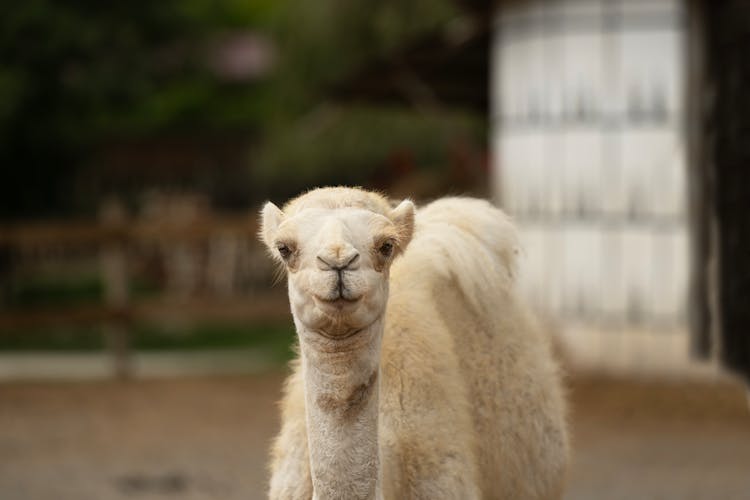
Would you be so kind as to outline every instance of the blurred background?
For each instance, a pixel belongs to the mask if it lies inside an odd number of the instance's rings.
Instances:
[[[0,5],[0,499],[265,498],[267,448],[279,425],[276,405],[295,337],[284,290],[255,236],[257,210],[266,199],[280,202],[320,185],[357,185],[424,202],[447,194],[489,197],[517,220],[523,243],[520,288],[551,335],[568,376],[575,455],[566,499],[744,499],[750,496],[750,417],[745,383],[750,373],[750,181],[745,173],[750,156],[750,69],[745,52],[750,29],[750,5],[740,0],[386,0],[370,4],[340,0],[166,0],[159,2],[30,1]]]

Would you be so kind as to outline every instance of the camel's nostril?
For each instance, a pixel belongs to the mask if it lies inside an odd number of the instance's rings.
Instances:
[[[359,260],[359,252],[355,252],[342,259],[333,258],[329,255],[324,256],[320,255],[317,256],[318,266],[319,270],[332,270],[336,271],[351,270],[358,268]]]
[[[321,270],[327,270],[334,269],[334,265],[330,262],[324,258],[319,255],[318,257],[317,255],[317,260],[318,268]]]
[[[348,261],[344,267],[341,269],[344,269],[352,267],[359,263],[359,253],[355,253]]]

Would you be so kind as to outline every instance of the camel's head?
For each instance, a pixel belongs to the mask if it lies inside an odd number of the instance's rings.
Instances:
[[[382,197],[374,193],[352,188],[324,188],[312,191],[288,203],[282,210],[269,201],[262,209],[261,237],[274,259],[284,266],[288,279],[290,301],[295,320],[310,330],[332,337],[346,336],[371,324],[383,314],[387,302],[389,269],[394,258],[405,249],[413,234],[415,207],[407,199],[394,208]]]

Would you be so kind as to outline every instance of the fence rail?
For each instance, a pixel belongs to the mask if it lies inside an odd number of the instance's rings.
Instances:
[[[20,224],[8,224],[0,225],[0,246],[23,250],[37,247],[64,246],[72,247],[137,242],[143,243],[147,242],[203,240],[217,234],[228,233],[251,237],[257,233],[256,214],[231,216],[208,216],[182,222],[178,221],[170,222],[139,220],[118,220],[103,222],[92,220],[60,221],[49,221]]]
[[[200,295],[164,296],[136,300],[131,297],[129,285],[131,276],[130,261],[132,249],[153,244],[166,249],[165,254],[172,250],[228,237],[240,241],[256,241],[256,214],[224,215],[204,214],[188,217],[128,218],[120,205],[103,210],[99,220],[50,221],[0,225],[0,249],[12,255],[33,255],[48,249],[89,249],[98,257],[99,271],[103,285],[103,299],[101,303],[48,307],[21,307],[0,309],[0,331],[21,330],[64,325],[100,325],[113,358],[114,374],[119,377],[127,377],[131,374],[130,325],[136,322],[201,321],[275,321],[288,317],[288,306],[281,292],[247,295],[208,293],[202,291]],[[237,270],[228,263],[223,272],[230,275]]]

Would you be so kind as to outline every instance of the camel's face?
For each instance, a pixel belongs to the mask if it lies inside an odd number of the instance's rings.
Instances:
[[[406,207],[399,207],[387,216],[358,208],[307,208],[287,218],[276,206],[267,205],[263,214],[264,239],[273,255],[286,267],[289,284],[289,297],[295,319],[308,329],[320,332],[328,336],[346,336],[373,323],[384,312],[388,296],[388,275],[392,260],[407,244],[413,229],[414,208],[410,201]]]

